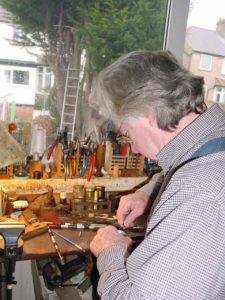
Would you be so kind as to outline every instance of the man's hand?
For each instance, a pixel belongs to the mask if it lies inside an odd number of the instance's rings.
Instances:
[[[131,247],[132,243],[132,239],[118,232],[118,230],[114,227],[110,225],[106,227],[99,229],[96,235],[93,239],[90,244],[90,249],[93,254],[97,257],[98,257],[101,252],[107,248],[108,248],[114,245],[120,245],[125,247],[129,250]]]
[[[118,223],[122,226],[129,227],[133,226],[133,222],[140,216],[145,212],[148,207],[149,202],[149,198],[148,194],[142,191],[138,191],[138,192],[121,197],[119,205],[117,212],[117,217]]]

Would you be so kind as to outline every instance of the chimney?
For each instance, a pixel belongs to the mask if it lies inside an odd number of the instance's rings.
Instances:
[[[220,18],[217,22],[216,25],[216,30],[224,39],[225,37],[225,19]]]

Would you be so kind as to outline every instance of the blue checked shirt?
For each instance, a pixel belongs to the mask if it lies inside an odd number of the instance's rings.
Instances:
[[[121,246],[113,246],[104,250],[98,258],[97,263],[100,276],[98,291],[102,299],[112,299],[185,300],[214,300],[225,299],[225,152],[220,152],[211,154],[192,161],[180,168],[173,176],[155,207],[146,229],[146,237],[132,253],[128,254],[125,248]],[[169,168],[176,166],[189,159],[195,151],[208,141],[215,138],[225,136],[225,113],[216,104],[200,116],[159,152],[158,160],[165,174]],[[148,185],[142,189],[148,190]]]

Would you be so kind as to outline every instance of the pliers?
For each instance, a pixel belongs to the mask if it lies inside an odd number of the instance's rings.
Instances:
[[[95,154],[94,154],[97,147],[97,144],[91,140],[91,137],[89,136],[86,141],[84,145],[83,146],[83,153],[84,151],[85,159],[84,166],[81,173],[81,177],[85,177],[87,171],[88,169],[87,180],[88,181],[90,181],[93,173],[94,167],[95,158]]]

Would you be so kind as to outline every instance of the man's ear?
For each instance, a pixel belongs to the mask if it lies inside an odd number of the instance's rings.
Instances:
[[[152,107],[148,107],[148,112],[147,116],[149,123],[151,127],[158,127],[158,125],[155,111]]]

